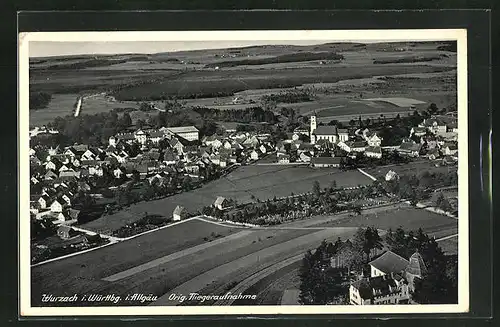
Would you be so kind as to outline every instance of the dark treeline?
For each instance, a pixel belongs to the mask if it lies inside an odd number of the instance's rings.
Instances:
[[[29,94],[29,109],[31,110],[45,109],[47,106],[50,102],[52,98],[52,95],[46,92],[34,92]]]
[[[76,143],[80,143],[92,145],[100,145],[106,142],[109,137],[124,131],[132,125],[131,117],[128,113],[124,113],[121,117],[114,110],[109,112],[99,113],[91,115],[81,115],[77,117],[72,116],[58,117],[51,123],[47,125],[60,133],[59,140],[61,145],[68,145]]]
[[[441,59],[442,56],[415,56],[413,57],[396,58],[384,59],[377,59],[373,60],[374,65],[375,64],[383,64],[402,63],[408,63],[423,62],[427,62]]]
[[[207,64],[205,67],[207,68],[224,67],[232,67],[244,65],[256,65],[271,64],[280,63],[299,62],[304,61],[327,60],[342,60],[344,57],[340,54],[333,52],[321,52],[317,53],[305,52],[300,53],[295,53],[282,55],[269,58],[249,59],[226,61],[219,62]]]
[[[284,91],[276,94],[263,95],[262,100],[267,102],[286,103],[294,103],[312,101],[314,96],[312,91],[308,89],[297,89]]]
[[[243,109],[229,110],[220,110],[203,107],[194,107],[193,110],[202,116],[203,119],[210,119],[215,121],[236,122],[244,123],[257,122],[264,122],[274,124],[278,121],[276,115],[272,111],[264,109],[260,107],[252,107]]]

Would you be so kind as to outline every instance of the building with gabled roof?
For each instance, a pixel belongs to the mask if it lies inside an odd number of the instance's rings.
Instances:
[[[219,196],[218,196],[213,205],[216,208],[220,210],[222,210],[226,209],[228,205],[228,201],[225,197]]]
[[[387,251],[376,259],[370,262],[369,264],[371,268],[371,276],[374,277],[384,275],[389,275],[392,273],[400,273],[406,269],[410,262],[406,259],[402,257],[391,251]]]
[[[183,206],[179,205],[177,205],[173,212],[173,213],[172,217],[174,221],[179,221],[186,218],[188,215],[187,211]]]

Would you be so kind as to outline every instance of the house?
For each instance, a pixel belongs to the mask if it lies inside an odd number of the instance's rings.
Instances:
[[[62,225],[57,230],[57,235],[62,239],[68,239],[78,234],[77,233],[73,228],[69,227],[71,226]]]
[[[435,160],[442,156],[438,148],[435,147],[431,149],[426,153],[427,157],[431,160]]]
[[[174,137],[174,138],[171,139],[169,143],[171,148],[175,150],[176,150],[176,152],[180,154],[184,153],[184,145],[179,139]]]
[[[309,129],[308,131],[307,127],[301,126],[298,127],[293,130],[294,134],[305,135],[305,136],[309,136]]]
[[[98,158],[99,152],[95,149],[91,149],[89,148],[83,153],[81,157],[80,157],[82,161],[85,160],[97,160]]]
[[[331,167],[340,167],[340,166],[344,159],[341,157],[315,157],[311,159],[311,166],[314,167],[322,168]]]
[[[367,146],[367,145],[366,141],[349,141],[343,142],[343,141],[338,143],[338,147],[345,151],[349,153],[354,152],[364,152]]]
[[[415,281],[424,277],[427,273],[427,268],[422,257],[418,251],[413,254],[408,260],[390,251],[386,251],[385,253],[369,263],[371,271],[370,277],[359,280],[351,284],[350,289],[350,303],[357,305],[390,304],[405,304],[409,302],[410,294],[415,288]]]
[[[44,179],[47,180],[53,180],[57,178],[58,178],[58,174],[57,174],[52,170],[48,170],[44,176]]]
[[[410,295],[409,288],[404,279],[399,276],[393,276],[383,275],[383,276],[363,278],[351,284],[349,288],[349,297],[351,305],[372,305],[395,304],[405,304],[409,303]]]
[[[313,144],[309,143],[301,143],[298,149],[298,153],[307,152],[311,152],[309,153],[314,154],[315,148]]]
[[[418,137],[422,137],[422,136],[426,135],[427,131],[428,130],[424,127],[416,126],[418,127],[412,127],[412,128],[410,132],[410,137],[414,135]]]
[[[278,163],[282,164],[286,164],[290,163],[290,156],[287,154],[283,154],[279,155],[277,159],[278,159]]]
[[[443,133],[447,132],[447,124],[440,119],[436,118],[429,118],[431,119],[426,119],[418,126],[420,127],[424,127],[432,133],[434,134]]]
[[[252,136],[247,138],[242,144],[244,147],[248,147],[253,148],[257,147],[260,143],[259,139],[254,135]]]
[[[219,195],[213,205],[216,208],[220,210],[223,210],[227,208],[228,206],[228,200],[225,198],[220,196]]]
[[[49,203],[50,199],[48,195],[43,195],[38,199],[38,203],[41,209],[43,209],[47,208]]]
[[[385,175],[385,180],[388,181],[390,181],[398,179],[399,177],[397,173],[391,170]]]
[[[127,144],[131,144],[135,142],[136,142],[136,137],[134,133],[120,133],[116,135],[116,140],[114,144],[109,144],[116,146],[117,143],[119,142],[123,142]]]
[[[165,138],[165,134],[163,132],[159,131],[151,131],[148,136],[148,140],[154,144],[158,144],[159,142]]]
[[[261,144],[258,149],[259,149],[262,154],[266,154],[269,150],[268,146],[264,145],[266,144]]]
[[[421,148],[421,144],[420,144],[413,142],[402,142],[402,143],[397,150],[399,154],[408,156],[413,157],[418,157],[420,153]]]
[[[347,129],[339,129],[337,130],[339,141],[345,142],[349,140],[349,136],[348,131]]]
[[[457,144],[451,143],[445,143],[443,147],[443,151],[444,155],[450,156],[454,155],[458,152],[458,148]]]
[[[370,146],[378,147],[381,145],[382,139],[375,133],[367,132],[364,137],[369,147]]]
[[[171,149],[166,149],[163,154],[163,162],[167,165],[173,165],[178,161],[178,157],[175,155]]]
[[[188,215],[186,210],[183,206],[177,205],[173,212],[173,216],[172,216],[174,221],[179,221],[183,219],[187,218]]]
[[[250,154],[250,158],[253,160],[258,160],[259,158],[259,154],[260,154],[258,150],[253,150]]]
[[[53,212],[59,213],[62,212],[63,208],[64,200],[60,199],[57,199],[53,201],[50,206],[50,211]]]
[[[299,157],[300,161],[308,163],[309,162],[311,162],[312,154],[308,152],[301,152],[299,155]]]
[[[61,161],[55,158],[51,158],[46,164],[45,162],[45,169],[48,170],[59,171],[59,170],[63,165]]]
[[[365,154],[367,157],[380,159],[382,156],[381,146],[370,146],[365,149]]]
[[[367,142],[365,141],[355,141],[349,144],[350,151],[347,152],[364,152],[366,148],[367,144]],[[349,143],[348,141],[347,143]]]

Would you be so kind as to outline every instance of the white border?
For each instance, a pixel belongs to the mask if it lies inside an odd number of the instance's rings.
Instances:
[[[421,29],[419,30],[322,30],[304,31],[294,30],[272,31],[175,31],[139,32],[36,32],[19,34],[19,79],[18,135],[19,143],[19,218],[20,233],[19,256],[20,316],[35,316],[146,315],[228,315],[323,314],[377,314],[448,313],[469,312],[468,199],[468,136],[467,113],[467,33],[466,29]],[[179,306],[109,307],[31,307],[31,285],[29,201],[30,197],[29,188],[29,142],[29,41],[79,42],[150,41],[222,41],[224,40],[250,41],[255,40],[268,41],[284,41],[305,40],[331,42],[359,41],[374,40],[381,42],[400,41],[434,41],[457,40],[457,75],[459,143],[459,224],[459,257],[458,268],[459,287],[458,291],[459,303],[454,305],[414,305],[338,306],[193,306],[185,307]]]

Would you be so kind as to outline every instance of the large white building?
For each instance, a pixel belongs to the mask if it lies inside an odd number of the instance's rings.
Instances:
[[[168,133],[179,136],[189,141],[195,141],[199,140],[199,130],[194,126],[184,126],[180,127],[166,127],[165,129]]]
[[[390,251],[389,250],[376,259],[369,263],[371,271],[370,277],[361,279],[351,284],[349,291],[350,303],[354,305],[395,304],[404,304],[409,303],[411,291],[414,291],[414,280],[423,278],[428,273],[422,257],[417,251],[408,260]]]

